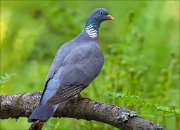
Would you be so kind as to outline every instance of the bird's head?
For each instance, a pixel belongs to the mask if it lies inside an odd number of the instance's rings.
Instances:
[[[84,32],[91,38],[97,38],[98,36],[98,32],[101,22],[105,21],[106,20],[113,20],[113,17],[110,15],[109,14],[107,10],[103,8],[98,8],[94,10],[90,15],[85,25],[85,28],[83,32]]]
[[[106,20],[113,20],[114,18],[110,15],[109,15],[108,11],[104,8],[98,8],[94,10],[91,14],[88,19],[91,20],[95,21],[100,23]]]

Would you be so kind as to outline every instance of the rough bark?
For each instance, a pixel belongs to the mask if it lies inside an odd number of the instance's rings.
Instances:
[[[106,123],[123,130],[163,130],[163,129],[160,125],[146,120],[136,114],[136,113],[126,109],[116,106],[92,100],[88,98],[81,97],[79,96],[61,104],[58,108],[54,115],[54,117],[66,117],[80,119],[90,120],[94,120]],[[41,94],[41,93],[36,92],[32,93],[29,93],[13,95],[0,95],[1,107],[0,115],[0,119],[15,118],[24,117],[28,117],[37,104],[38,104]]]

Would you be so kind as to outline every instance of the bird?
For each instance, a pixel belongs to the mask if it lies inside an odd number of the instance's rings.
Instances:
[[[29,117],[27,122],[34,123],[31,125],[32,129],[41,129],[44,123],[48,121],[61,103],[67,101],[72,98],[79,93],[84,89],[97,77],[101,70],[103,66],[104,62],[104,57],[103,53],[100,48],[99,37],[99,29],[100,25],[103,21],[115,19],[108,13],[107,9],[103,8],[95,8],[88,18],[85,24],[83,31],[72,40],[62,45],[59,49],[54,59],[49,72],[46,78],[43,92],[39,103]]]

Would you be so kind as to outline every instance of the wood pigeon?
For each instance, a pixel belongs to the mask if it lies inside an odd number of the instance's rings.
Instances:
[[[98,75],[104,63],[104,58],[103,54],[100,49],[99,42],[98,33],[101,22],[108,20],[112,20],[113,18],[106,9],[102,8],[96,8],[91,14],[86,22],[84,30],[76,37],[69,42],[66,43],[60,47],[53,62],[50,70],[47,76],[43,93],[39,103],[28,119],[28,122],[39,122],[43,123],[47,121],[53,114],[61,103],[68,100],[79,93],[91,83]]]

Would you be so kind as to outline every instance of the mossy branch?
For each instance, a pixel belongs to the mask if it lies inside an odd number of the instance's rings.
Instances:
[[[56,117],[66,117],[80,119],[91,120],[95,120],[97,121],[106,123],[123,130],[163,130],[163,128],[159,125],[152,122],[146,120],[136,114],[136,113],[126,109],[116,106],[92,100],[88,98],[86,98],[79,96],[61,104],[53,116]],[[0,95],[1,107],[0,115],[0,119],[16,118],[23,117],[28,117],[39,102],[41,95],[41,93],[35,92],[33,93],[28,93],[13,95]]]

